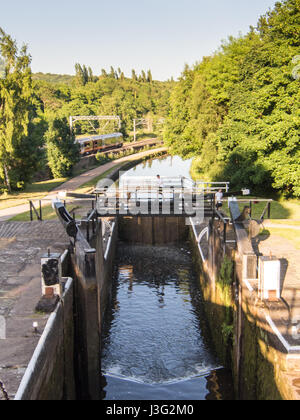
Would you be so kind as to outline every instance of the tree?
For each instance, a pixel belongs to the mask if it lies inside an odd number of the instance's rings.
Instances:
[[[22,187],[28,180],[37,167],[37,163],[38,145],[34,136],[29,140],[29,128],[36,115],[34,103],[34,97],[32,85],[32,76],[30,66],[31,58],[28,54],[26,45],[19,50],[15,41],[0,28],[0,50],[4,63],[4,76],[0,80],[0,178],[4,184],[4,188],[10,192],[14,189]],[[31,157],[31,162],[27,163],[25,157],[27,151],[23,149],[28,145],[28,141],[32,141],[33,150],[37,150],[37,153],[34,152]],[[20,171],[20,167],[27,170]]]
[[[5,75],[5,64],[4,60],[0,57],[0,78],[3,78]]]
[[[299,56],[300,40],[299,24],[300,18],[300,0],[287,0],[276,3],[275,8],[260,19],[257,29],[251,28],[246,36],[236,38],[230,37],[213,56],[205,58],[190,70],[187,66],[171,97],[171,111],[165,128],[165,140],[173,152],[196,158],[193,164],[193,174],[211,181],[226,180],[231,181],[233,188],[250,187],[253,192],[272,192],[274,188],[287,195],[300,197],[300,144],[299,140],[300,120],[300,96],[299,81],[293,77],[294,57]]]
[[[47,151],[48,164],[54,178],[59,178],[69,176],[72,174],[72,170],[74,166],[80,160],[79,147],[75,142],[75,136],[70,131],[66,117],[63,119],[55,118],[49,122],[49,128],[45,135]]]
[[[89,73],[87,68],[84,64],[82,68],[83,76],[83,85],[86,85],[88,83],[89,79]]]
[[[147,77],[147,81],[150,83],[152,83],[153,79],[151,71],[152,70],[148,70]]]
[[[91,68],[92,67],[88,67],[88,81],[90,82],[94,82],[94,77],[93,72]]]
[[[107,73],[105,69],[101,69],[101,75],[103,78],[107,77]]]
[[[83,86],[84,82],[83,77],[83,73],[81,65],[78,63],[76,63],[75,66],[75,82],[77,86]]]
[[[139,83],[137,80],[127,79],[122,71],[119,79],[100,76],[95,83],[88,83],[84,86],[73,83],[69,86],[65,85],[59,78],[59,83],[55,83],[46,75],[36,83],[36,89],[44,114],[45,119],[49,121],[56,117],[63,118],[67,118],[71,115],[120,115],[122,120],[122,129],[125,136],[133,129],[132,119],[146,117],[149,113],[157,118],[158,120],[167,116],[169,109],[169,103],[171,84],[167,82],[156,82],[151,84]],[[75,126],[76,134],[81,134],[90,133],[90,124],[87,122],[80,122]],[[108,125],[105,130],[111,132],[117,130],[114,125]],[[102,74],[106,74],[104,68]]]
[[[114,79],[115,79],[116,75],[116,73],[113,66],[111,66],[110,69],[110,77]]]
[[[92,71],[90,67],[88,69],[85,65],[81,66],[78,62],[76,65],[75,63],[75,74],[76,72],[75,79],[75,84],[78,86],[85,86],[88,82],[93,81],[93,75]]]
[[[137,81],[138,77],[137,79],[137,76],[136,72],[133,68],[132,73],[132,79],[133,81]]]

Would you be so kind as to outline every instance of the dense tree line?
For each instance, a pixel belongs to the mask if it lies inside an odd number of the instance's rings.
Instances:
[[[195,157],[192,169],[193,174],[199,178],[210,180],[230,180],[233,186],[239,188],[248,187],[257,192],[268,192],[274,188],[288,195],[300,196],[300,81],[297,64],[297,56],[300,52],[300,0],[287,0],[276,4],[275,8],[260,19],[256,28],[251,28],[247,35],[239,38],[230,38],[213,56],[205,58],[191,69],[186,67],[171,96],[171,109],[165,131],[165,139],[173,153],[188,157]]]
[[[15,41],[0,28],[0,51],[2,58],[2,73],[0,81],[0,189],[10,191],[22,187],[38,169],[41,157],[42,136],[43,132],[36,108],[37,99],[33,91],[30,64],[31,59],[27,52],[26,45],[19,50]]]
[[[34,81],[39,80],[45,81],[51,84],[59,85],[60,84],[66,84],[70,85],[73,84],[74,80],[74,76],[70,75],[64,75],[47,73],[47,74],[40,72],[38,73],[34,73],[32,74],[32,78]]]
[[[67,118],[71,115],[119,115],[122,121],[122,131],[125,137],[133,130],[133,119],[149,117],[155,122],[168,115],[170,94],[174,82],[164,82],[154,81],[150,69],[147,73],[143,71],[139,77],[133,69],[131,78],[126,77],[119,67],[116,71],[112,66],[109,72],[102,68],[100,76],[95,76],[90,68],[84,65],[76,64],[75,68],[76,74],[72,82],[67,84],[61,83],[56,84],[49,80],[48,75],[43,80],[41,76],[34,82],[35,90],[40,100],[41,107],[46,120],[56,117]],[[92,129],[88,122],[82,122],[75,125],[75,135],[84,134]],[[108,125],[105,130],[110,133],[115,127]]]
[[[154,121],[167,116],[172,82],[161,82],[153,81],[151,71],[142,74],[131,79],[125,77],[120,68],[116,72],[112,66],[109,73],[102,69],[100,76],[95,76],[91,68],[84,65],[76,64],[74,77],[38,73],[33,76],[30,68],[31,58],[25,46],[19,49],[15,41],[0,28],[0,192],[16,190],[24,187],[36,173],[48,167],[54,177],[62,177],[71,175],[73,166],[79,161],[79,148],[74,142],[76,134],[91,133],[91,127],[85,122],[75,125],[75,133],[71,134],[68,123],[69,115],[119,115],[122,120],[122,131],[125,138],[132,129],[133,119],[151,116]],[[108,125],[105,132],[116,131],[116,126]]]
[[[300,148],[299,135],[300,113],[300,57],[300,0],[285,0],[260,19],[256,28],[252,28],[246,36],[228,39],[213,56],[205,58],[192,68],[186,66],[178,83],[154,81],[150,70],[138,73],[133,69],[130,77],[126,77],[120,68],[101,69],[98,76],[86,65],[75,64],[75,76],[40,74],[32,75],[30,67],[31,58],[25,46],[18,50],[16,42],[0,29],[0,191],[9,191],[21,188],[32,179],[33,175],[44,167],[50,167],[53,176],[66,176],[71,174],[72,168],[79,158],[79,152],[68,129],[68,116],[73,115],[120,115],[122,122],[121,130],[126,138],[133,129],[133,119],[151,117],[154,123],[168,116],[164,134],[165,139],[172,153],[194,158],[192,172],[196,177],[211,180],[230,180],[234,188],[248,187],[257,192],[271,191],[275,188],[287,195],[300,196]],[[74,134],[79,135],[92,131],[87,121],[76,124]],[[106,126],[107,132],[115,130],[114,126]]]

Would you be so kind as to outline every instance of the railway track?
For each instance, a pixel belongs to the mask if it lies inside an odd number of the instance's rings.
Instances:
[[[161,144],[163,144],[163,142],[162,141],[155,138],[156,139],[149,139],[138,142],[130,143],[129,144],[125,144],[122,148],[114,149],[104,152],[101,153],[103,154],[118,153],[124,151],[133,149],[134,150],[138,150],[146,146],[153,146]]]

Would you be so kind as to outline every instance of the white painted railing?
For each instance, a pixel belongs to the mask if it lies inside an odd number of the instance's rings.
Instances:
[[[155,176],[129,176],[123,175],[120,179],[120,188],[131,188],[138,187],[145,188],[149,186],[153,186],[158,185],[159,181],[163,188],[174,187],[185,188],[189,188],[193,189],[198,192],[215,192],[221,189],[222,191],[229,192],[230,182],[214,182],[194,181],[190,178],[185,177],[181,176],[173,177],[161,176],[160,180]]]

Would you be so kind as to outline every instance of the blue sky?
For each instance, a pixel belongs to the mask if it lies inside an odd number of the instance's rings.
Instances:
[[[185,63],[192,64],[215,51],[220,45],[221,41],[231,35],[237,36],[240,32],[245,34],[251,25],[255,26],[259,17],[275,4],[276,0],[126,0],[103,0],[52,0],[48,2],[37,0],[11,0],[2,6],[0,1],[0,26],[20,43],[26,43],[33,58],[32,65],[33,71],[73,74],[75,62],[91,66],[95,74],[100,74],[101,68],[119,67],[129,76],[133,67],[139,72],[143,69],[151,69],[155,79],[164,80],[172,77],[177,78],[183,69]]]

